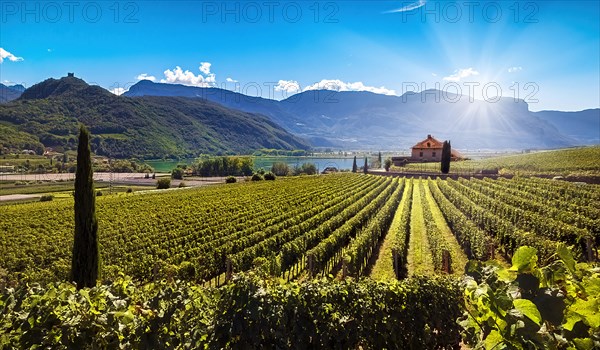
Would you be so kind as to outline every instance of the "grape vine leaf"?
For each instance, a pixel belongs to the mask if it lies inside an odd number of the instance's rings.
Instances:
[[[570,326],[571,322],[569,322],[570,318],[576,315],[588,325],[593,328],[600,328],[600,316],[599,303],[597,298],[590,298],[587,300],[577,299],[574,304],[569,307],[568,323]],[[565,325],[565,329],[567,329],[567,325]],[[577,317],[573,318],[577,320]]]
[[[557,254],[559,257],[561,259],[572,274],[575,274],[576,270],[575,268],[576,264],[576,262],[571,252],[568,248],[564,243],[559,243],[557,247]]]
[[[542,320],[541,314],[534,303],[529,300],[525,299],[515,299],[513,302],[514,307],[525,316],[531,320],[538,325],[540,325]]]
[[[527,246],[521,246],[515,253],[512,258],[512,266],[509,270],[521,272],[531,268],[535,268],[537,261],[537,249]]]
[[[576,345],[577,349],[588,350],[593,350],[594,348],[594,343],[592,339],[590,338],[576,338],[572,340],[575,345]]]
[[[504,339],[501,334],[497,331],[493,329],[485,339],[484,344],[486,350],[496,349],[500,349],[503,347],[499,346],[499,345],[503,343]]]

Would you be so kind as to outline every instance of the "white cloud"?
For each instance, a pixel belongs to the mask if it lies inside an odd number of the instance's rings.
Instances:
[[[419,8],[425,5],[426,4],[426,0],[419,0],[415,2],[402,7],[397,9],[391,10],[384,13],[395,13],[411,11]]]
[[[443,78],[443,80],[457,82],[464,78],[467,78],[471,76],[475,76],[479,75],[479,72],[470,67],[470,68],[455,70],[454,74],[451,75]]]
[[[514,66],[516,67],[512,67],[508,68],[508,72],[511,73],[518,72],[523,70],[523,68],[519,66]]]
[[[205,78],[206,83],[211,84],[209,85],[214,85],[216,82],[216,78],[215,74],[212,73],[208,75]]]
[[[11,61],[13,62],[17,62],[25,60],[21,57],[18,57],[9,52],[4,49],[0,47],[0,63],[2,63],[6,58]]]
[[[207,62],[201,62],[201,64],[199,68],[200,71],[206,75],[209,75],[210,73],[210,71],[211,63]]]
[[[362,82],[344,82],[338,79],[332,80],[324,79],[319,82],[308,86],[303,89],[303,91],[314,90],[324,90],[347,91],[366,91],[378,94],[391,95],[396,95],[396,91],[382,87],[376,87],[364,85]]]
[[[147,73],[143,73],[137,76],[137,80],[146,80],[155,81],[156,79],[156,77],[147,74]]]
[[[349,91],[366,91],[379,94],[392,95],[396,95],[396,92],[383,86],[380,87],[368,86],[360,82],[345,82],[338,79],[334,80],[324,79],[319,82],[302,88],[298,82],[294,80],[279,80],[274,89],[289,94],[295,94],[303,91],[323,89],[324,90]],[[188,70],[183,70],[179,65],[172,69],[168,69],[164,71],[164,78],[159,81],[162,83],[180,84],[201,87],[212,87],[217,86],[216,81],[216,75],[211,72],[212,63],[207,62],[201,62],[199,68],[199,74]],[[153,80],[154,77],[143,73],[138,76],[138,80],[145,79]],[[225,81],[229,83],[238,83],[238,81],[228,76]]]
[[[430,74],[434,77],[435,77],[439,76],[435,73],[432,73]]]
[[[126,92],[127,90],[127,89],[120,87],[118,87],[113,89],[107,90],[114,94],[118,96],[119,96]]]
[[[211,66],[212,64],[208,62],[201,62],[199,68],[200,74],[196,75],[196,74],[188,70],[183,71],[182,67],[176,66],[174,70],[169,69],[165,70],[164,73],[165,78],[160,80],[163,83],[168,83],[188,85],[200,87],[210,87],[216,85],[216,75],[210,71]]]
[[[188,70],[183,71],[181,67],[177,66],[174,70],[168,69],[164,71],[165,78],[160,80],[162,83],[166,83],[181,84],[202,87],[208,87],[214,85],[215,79],[215,74],[208,74],[206,77],[201,74],[196,75],[192,72]],[[201,69],[203,66],[200,66]]]
[[[275,91],[284,91],[288,93],[298,93],[302,91],[298,82],[297,81],[289,80],[279,80],[278,84],[275,87]]]

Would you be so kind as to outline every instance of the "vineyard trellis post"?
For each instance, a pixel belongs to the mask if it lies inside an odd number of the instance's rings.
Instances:
[[[233,269],[231,259],[227,258],[229,259],[226,259],[226,268],[225,281],[228,282],[231,280],[233,272]]]
[[[495,246],[494,242],[489,242],[488,247],[488,255],[489,259],[495,259]]]
[[[309,277],[313,277],[313,273],[314,261],[313,255],[308,255],[307,258],[308,273]]]
[[[451,268],[451,258],[450,254],[448,250],[444,249],[442,252],[442,269],[444,272],[449,274],[452,273]]]
[[[594,249],[594,246],[592,238],[592,237],[587,236],[586,239],[585,243],[586,245],[587,261],[590,262],[596,261],[597,259],[596,253]]]
[[[394,248],[392,249],[393,265],[394,271],[397,279],[401,278],[400,277],[398,262],[398,252],[396,248]]]

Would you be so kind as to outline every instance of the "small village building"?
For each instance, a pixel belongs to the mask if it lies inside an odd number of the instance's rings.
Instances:
[[[428,134],[426,139],[415,144],[411,149],[411,156],[392,157],[393,164],[397,166],[403,166],[408,163],[435,162],[440,162],[443,148],[443,143],[435,138],[430,134]],[[464,158],[462,156],[457,150],[451,149],[451,156],[452,160],[460,160]]]
[[[411,160],[414,161],[422,161],[437,162],[441,161],[442,150],[443,148],[443,143],[433,137],[429,134],[426,139],[418,143],[412,147]]]

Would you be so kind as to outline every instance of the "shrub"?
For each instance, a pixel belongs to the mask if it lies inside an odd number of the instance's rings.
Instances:
[[[128,188],[126,192],[129,193],[133,193],[133,189],[132,188]]]
[[[188,186],[186,184],[183,180],[182,182],[180,182],[178,187],[180,188],[184,188]]]
[[[255,173],[254,175],[253,173],[251,180],[254,181],[259,181],[263,180],[263,178],[259,173]]]
[[[162,178],[157,181],[157,189],[166,189],[170,188],[171,184],[171,179],[169,178]]]
[[[228,176],[225,181],[227,183],[236,183],[237,181],[236,177],[232,176]]]
[[[184,170],[180,168],[176,168],[172,170],[171,174],[171,178],[181,180],[183,179],[184,171]]]
[[[42,195],[40,198],[40,202],[52,201],[54,197],[53,195]]]
[[[297,175],[303,175],[301,174],[310,175],[314,175],[317,173],[317,169],[314,163],[304,163],[299,167],[295,167],[294,170],[294,174]]]
[[[100,196],[104,195],[103,194],[101,191],[97,191],[96,194],[97,197]]]
[[[277,176],[285,176],[289,175],[290,171],[289,165],[287,163],[283,162],[274,162],[271,168],[271,172],[275,174]]]
[[[266,172],[268,173],[264,174],[264,179],[267,180],[274,181],[276,179],[276,175],[275,174],[271,172]]]
[[[392,165],[392,160],[389,158],[388,157],[385,161],[384,166],[386,171],[389,171]]]

